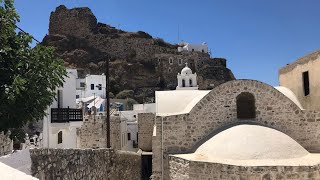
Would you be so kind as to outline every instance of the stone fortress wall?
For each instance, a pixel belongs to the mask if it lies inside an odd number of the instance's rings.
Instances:
[[[318,165],[311,168],[308,166],[276,166],[278,167],[270,166],[247,166],[249,167],[222,164],[202,162],[193,161],[189,161],[181,158],[170,156],[169,159],[170,172],[169,177],[172,180],[200,180],[209,180],[213,179],[226,180],[269,180],[273,179],[282,180],[301,180],[320,179],[320,173],[319,175],[320,166]]]
[[[12,153],[13,147],[13,141],[9,138],[10,134],[10,132],[6,133],[2,132],[0,134],[0,156],[6,155]]]
[[[181,70],[185,67],[187,62],[189,68],[191,68],[193,72],[197,72],[200,79],[199,79],[201,83],[199,83],[200,89],[212,89],[209,83],[217,85],[223,82],[216,82],[217,78],[213,78],[209,79],[206,78],[210,72],[206,72],[206,70],[211,68],[218,69],[223,69],[222,80],[228,79],[230,80],[234,79],[233,75],[224,73],[226,69],[226,59],[222,58],[211,58],[209,54],[200,52],[182,52],[180,53],[169,53],[155,54],[154,60],[152,60],[156,67],[156,71],[159,75],[159,76],[163,78],[165,83],[173,90],[177,86],[176,81],[177,72],[181,72]],[[204,83],[204,79],[209,82]],[[219,75],[219,73],[215,73],[215,75]]]
[[[237,80],[230,81],[220,85],[215,88],[199,102],[194,107],[188,114],[175,115],[164,117],[157,117],[156,121],[157,131],[157,135],[152,139],[153,163],[153,174],[155,179],[161,176],[161,147],[164,151],[164,168],[165,178],[168,178],[168,168],[169,164],[168,157],[169,154],[181,154],[194,152],[195,149],[204,142],[223,130],[239,124],[255,124],[272,128],[280,131],[286,134],[295,140],[307,150],[310,152],[320,152],[320,133],[318,129],[320,128],[320,112],[302,110],[284,95],[272,87],[261,82],[250,80]],[[254,95],[255,99],[255,106],[256,118],[247,120],[241,120],[237,118],[237,114],[236,97],[242,92],[248,92]],[[161,129],[162,119],[163,121],[163,142],[161,142],[162,134]]]
[[[117,151],[110,149],[30,149],[30,153],[32,162],[31,171],[33,176],[38,178],[41,180],[53,180],[64,179],[81,180],[85,179],[100,180],[115,180],[124,179],[141,180],[141,156],[136,153],[124,151]]]

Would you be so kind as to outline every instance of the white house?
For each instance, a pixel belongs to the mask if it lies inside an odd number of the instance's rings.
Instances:
[[[208,46],[205,42],[201,44],[195,44],[185,43],[181,43],[179,44],[183,47],[178,47],[178,52],[187,51],[193,52],[195,51],[199,52],[208,53]]]
[[[67,69],[68,73],[64,83],[62,87],[56,88],[57,96],[51,106],[50,105],[46,111],[47,115],[43,118],[43,137],[42,146],[46,148],[77,148],[77,133],[76,135],[77,129],[81,127],[83,118],[81,109],[76,109],[76,79],[78,78],[76,69]]]
[[[76,98],[83,98],[93,96],[99,96],[102,98],[106,98],[106,77],[103,73],[102,75],[88,75],[84,78],[83,79],[77,78],[76,81],[76,90],[77,88],[76,94]]]
[[[178,87],[177,85],[176,90],[198,90],[197,79],[197,74],[195,73],[193,74],[191,69],[187,66],[187,62],[186,65],[182,70],[180,75],[180,73],[178,73],[177,77],[178,83]]]
[[[119,111],[120,116],[121,120],[125,120],[127,125],[127,141],[128,148],[127,150],[131,151],[135,151],[137,150],[138,140],[138,117],[139,113],[147,113],[156,112],[156,107],[155,103],[151,103],[149,104],[134,104],[133,106],[133,110],[127,111]]]

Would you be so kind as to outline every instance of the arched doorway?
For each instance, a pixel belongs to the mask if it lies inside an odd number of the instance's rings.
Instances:
[[[185,85],[185,81],[186,80],[182,79],[182,87],[183,87],[187,86]]]

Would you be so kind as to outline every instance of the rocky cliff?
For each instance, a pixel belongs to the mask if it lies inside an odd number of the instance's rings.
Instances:
[[[177,50],[177,45],[170,44],[158,38],[154,38],[150,35],[142,31],[134,32],[127,32],[115,28],[109,25],[97,22],[96,18],[89,8],[80,8],[68,9],[63,4],[50,14],[49,34],[44,37],[43,44],[55,47],[57,55],[64,59],[66,66],[79,69],[80,76],[87,74],[100,74],[105,72],[105,62],[110,59],[110,82],[112,94],[116,94],[125,89],[131,89],[135,91],[135,98],[141,102],[153,96],[154,90],[159,89],[173,89],[176,85],[176,75],[184,67],[180,65],[172,65],[159,66],[159,56],[168,55],[173,58],[182,58],[191,65],[191,68],[198,73],[200,85],[201,89],[208,89],[210,84],[214,83],[216,85],[234,79],[232,72],[223,65],[209,65],[216,59],[211,59],[208,54],[197,52],[189,52],[179,53]],[[167,72],[168,68],[176,70]],[[205,63],[199,64],[200,61]]]

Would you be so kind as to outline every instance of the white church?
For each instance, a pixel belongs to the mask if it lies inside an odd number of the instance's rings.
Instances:
[[[193,74],[191,69],[187,66],[187,62],[186,65],[182,70],[180,75],[180,73],[178,73],[177,77],[178,83],[178,87],[177,85],[176,90],[198,90],[197,79],[197,74],[195,73]]]

